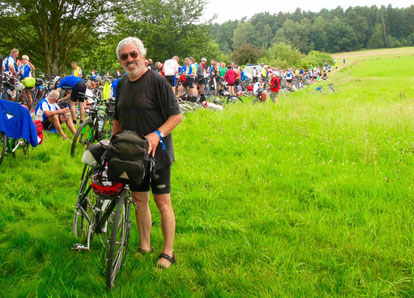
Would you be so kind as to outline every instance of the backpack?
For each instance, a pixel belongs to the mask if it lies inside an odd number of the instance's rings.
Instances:
[[[123,130],[112,136],[109,146],[108,163],[108,180],[113,181],[127,183],[132,182],[136,185],[140,185],[144,179],[145,173],[145,161],[149,161],[148,150],[149,147],[148,142],[145,137],[139,136],[136,132],[128,130]]]

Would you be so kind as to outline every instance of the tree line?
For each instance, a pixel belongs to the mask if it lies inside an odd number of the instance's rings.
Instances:
[[[219,45],[221,50],[226,53],[232,53],[239,47],[246,44],[250,44],[262,50],[267,50],[272,44],[281,42],[292,45],[303,53],[307,53],[314,50],[332,53],[336,52],[389,47],[409,46],[414,45],[414,5],[407,8],[394,8],[390,6],[352,7],[345,10],[341,7],[331,10],[323,9],[318,12],[303,11],[298,7],[294,13],[283,13],[271,14],[267,12],[257,14],[248,20],[244,19],[226,22],[222,24],[210,24],[210,33]]]
[[[147,48],[147,56],[155,61],[163,61],[175,55],[182,57],[192,56],[199,60],[202,57],[241,64],[268,61],[283,66],[305,65],[328,59],[324,52],[332,52],[356,50],[366,48],[396,47],[414,44],[414,5],[408,8],[376,7],[354,7],[344,11],[341,7],[331,10],[324,9],[319,12],[302,11],[299,7],[295,12],[272,14],[266,12],[257,14],[250,18],[217,24],[212,21],[202,23],[201,19],[207,0],[0,0],[0,32],[2,39],[0,46],[0,54],[7,56],[12,48],[18,48],[21,54],[26,54],[39,70],[48,74],[61,74],[69,72],[71,61],[77,61],[86,72],[94,69],[98,72],[115,71],[118,67],[115,51],[117,43],[123,38],[131,35],[140,37]]]

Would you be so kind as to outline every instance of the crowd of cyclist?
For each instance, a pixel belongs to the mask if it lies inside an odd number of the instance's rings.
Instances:
[[[229,64],[212,60],[207,64],[207,58],[201,58],[199,63],[192,57],[185,57],[181,66],[179,57],[175,56],[165,61],[153,63],[151,59],[145,61],[146,67],[163,75],[171,86],[178,99],[190,100],[202,103],[206,101],[208,95],[218,96],[224,91],[229,94],[241,96],[250,93],[257,96],[266,90],[273,102],[278,102],[277,96],[280,90],[294,91],[316,80],[327,79],[327,73],[331,71],[331,66],[326,64],[321,68],[312,66],[307,69],[280,69],[262,64],[254,65],[251,73],[246,74],[241,67],[234,63]],[[10,53],[3,61],[2,69],[4,74],[4,82],[9,78],[18,78],[24,86],[22,92],[27,91],[27,100],[24,104],[34,113],[35,119],[42,121],[43,129],[57,129],[64,139],[68,138],[63,132],[60,125],[65,122],[73,133],[77,120],[76,106],[79,106],[79,122],[82,123],[85,118],[85,97],[82,95],[88,92],[101,98],[114,97],[117,84],[121,75],[120,71],[116,72],[119,79],[115,79],[108,73],[102,78],[94,71],[86,78],[81,69],[76,62],[71,62],[72,74],[63,78],[58,76],[52,77],[47,83],[42,80],[34,79],[35,66],[31,63],[28,56],[24,55],[18,60],[19,53],[18,49],[12,49]],[[52,103],[47,96],[54,89],[62,92],[58,101]],[[13,101],[17,91],[4,87],[3,81],[3,98],[8,95]],[[68,106],[70,111],[64,108]],[[32,91],[35,87],[37,92]]]

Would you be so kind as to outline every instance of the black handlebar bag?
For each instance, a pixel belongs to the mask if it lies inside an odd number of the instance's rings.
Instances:
[[[148,150],[149,146],[146,138],[137,134],[136,132],[128,130],[123,130],[112,136],[109,146],[108,167],[108,176],[109,180],[118,182],[127,183],[133,182],[136,185],[140,185],[144,179],[145,173],[145,167],[144,162],[149,161]]]

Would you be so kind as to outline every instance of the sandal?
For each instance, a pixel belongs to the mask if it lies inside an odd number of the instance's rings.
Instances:
[[[154,248],[152,247],[150,247],[150,250],[146,250],[139,248],[137,250],[135,254],[136,257],[142,256],[147,254],[151,254],[154,250]]]
[[[174,252],[173,251],[172,256],[170,256],[164,253],[161,253],[158,259],[159,261],[162,258],[166,259],[171,263],[170,266],[166,267],[168,266],[161,265],[157,263],[157,267],[165,269],[169,268],[171,265],[176,263]]]

